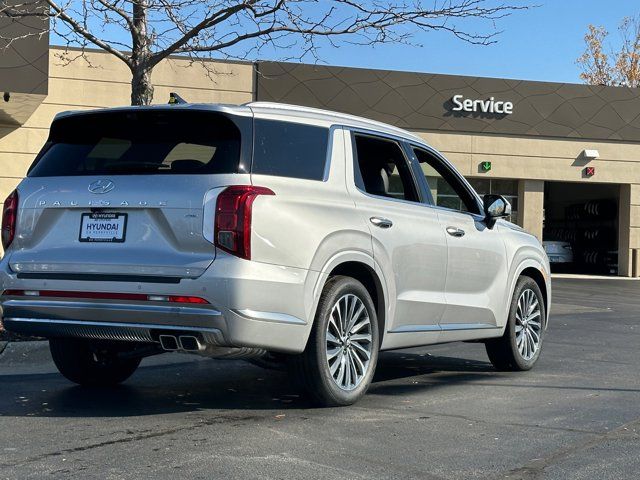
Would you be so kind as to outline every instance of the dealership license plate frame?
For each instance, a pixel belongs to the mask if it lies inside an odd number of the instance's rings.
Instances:
[[[79,236],[78,238],[80,242],[89,243],[124,243],[126,239],[126,234],[128,219],[128,213],[112,212],[86,212],[81,214],[81,218]],[[116,219],[122,219],[122,237],[93,237],[85,231],[85,219],[97,221],[102,220],[104,221]]]

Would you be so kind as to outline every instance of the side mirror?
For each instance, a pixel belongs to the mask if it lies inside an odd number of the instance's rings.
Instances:
[[[493,228],[498,218],[503,218],[511,215],[512,210],[511,205],[504,197],[500,195],[488,194],[483,197],[484,210],[486,223],[489,228]]]

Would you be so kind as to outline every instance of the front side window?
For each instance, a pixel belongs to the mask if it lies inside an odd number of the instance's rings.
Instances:
[[[481,214],[479,208],[474,196],[465,187],[462,183],[438,158],[428,151],[414,147],[413,150],[418,160],[429,187],[435,205],[441,207],[466,213]]]
[[[401,146],[396,141],[362,134],[353,134],[354,150],[354,168],[356,185],[362,190],[372,195],[388,198],[419,202],[415,183]]]
[[[326,166],[329,136],[329,130],[323,127],[287,122],[257,119],[254,124],[254,154],[252,166],[252,173],[312,180],[324,180]]]

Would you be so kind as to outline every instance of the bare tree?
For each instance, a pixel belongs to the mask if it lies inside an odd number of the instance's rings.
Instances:
[[[32,0],[0,0],[0,14],[15,20],[36,16],[50,18],[50,29],[70,47],[98,47],[123,61],[132,72],[131,103],[135,105],[149,104],[153,98],[151,73],[156,65],[170,55],[213,56],[243,59],[258,55],[263,47],[294,53],[287,59],[311,56],[318,60],[319,44],[335,46],[341,42],[369,45],[396,42],[415,45],[415,34],[428,31],[445,31],[466,42],[484,45],[495,43],[497,32],[495,21],[528,6],[506,4],[501,0],[208,0],[40,0],[34,5]],[[480,32],[465,28],[470,18],[485,21]],[[4,39],[6,43],[16,39]]]
[[[607,48],[605,44],[609,34],[604,27],[589,25],[588,32],[585,36],[586,50],[577,60],[577,64],[582,68],[581,79],[590,84],[598,85],[640,87],[640,16],[638,17],[628,17],[623,20],[618,28],[620,35],[620,43],[615,49],[611,47]]]

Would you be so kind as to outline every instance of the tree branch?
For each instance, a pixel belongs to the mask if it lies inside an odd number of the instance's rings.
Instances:
[[[526,5],[504,3],[508,0],[210,0],[206,2],[193,0],[36,0],[0,0],[0,15],[15,19],[34,17],[51,19],[51,30],[69,46],[78,44],[81,49],[93,45],[115,56],[127,64],[131,70],[138,101],[148,102],[152,96],[151,71],[159,62],[173,54],[187,54],[192,60],[194,54],[220,54],[228,58],[246,58],[257,55],[266,47],[286,52],[286,57],[300,60],[309,55],[318,61],[323,43],[337,48],[342,42],[368,46],[387,43],[414,45],[415,35],[420,32],[439,31],[446,32],[466,42],[483,45],[493,44],[499,32],[495,27],[495,22],[516,11],[532,8]],[[468,19],[480,19],[486,23],[487,30],[471,31],[464,28]],[[627,55],[629,67],[640,64],[640,60]],[[123,33],[131,38],[130,55],[123,39]],[[510,0],[517,3],[529,0]]]
[[[59,18],[66,24],[76,33],[90,42],[120,59],[128,65],[130,65],[130,59],[125,54],[114,48],[110,44],[94,35],[66,12],[66,10],[57,5],[53,0],[45,0],[47,4],[51,7],[55,17]]]

